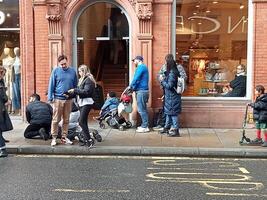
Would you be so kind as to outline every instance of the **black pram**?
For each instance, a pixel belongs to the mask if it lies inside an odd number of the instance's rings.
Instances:
[[[114,108],[102,114],[101,115],[98,119],[99,120],[99,124],[100,128],[104,129],[105,127],[104,120],[111,128],[115,128],[121,130],[121,131],[125,129],[126,128],[130,128],[132,127],[132,123],[131,122],[126,120],[122,115],[120,117],[118,113],[118,108]]]

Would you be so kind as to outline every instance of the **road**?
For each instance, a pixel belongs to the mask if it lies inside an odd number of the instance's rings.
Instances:
[[[6,158],[0,159],[0,171],[1,181],[0,186],[1,190],[0,195],[0,199],[16,200],[18,199],[29,200],[58,199],[56,200],[74,199],[121,200],[119,199],[148,200],[153,199],[157,200],[162,199],[166,200],[203,199],[243,199],[267,199],[267,191],[266,187],[267,183],[267,160],[259,159],[225,159],[203,158],[171,157],[131,157],[109,156],[57,156],[35,155],[17,155]]]

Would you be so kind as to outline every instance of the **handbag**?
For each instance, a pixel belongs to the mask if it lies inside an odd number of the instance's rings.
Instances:
[[[174,86],[175,91],[179,94],[182,94],[184,92],[185,88],[185,82],[184,78],[180,77],[178,77],[177,80],[177,87],[175,88]]]

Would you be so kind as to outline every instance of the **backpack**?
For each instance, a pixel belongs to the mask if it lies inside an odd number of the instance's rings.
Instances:
[[[175,88],[174,86],[175,91],[179,94],[182,94],[184,92],[185,88],[185,82],[184,78],[180,77],[178,77],[177,80],[177,87]]]
[[[102,107],[104,103],[104,98],[103,89],[101,85],[98,84],[97,83],[95,88],[93,97],[92,97],[94,101],[93,108],[95,110],[101,110]]]

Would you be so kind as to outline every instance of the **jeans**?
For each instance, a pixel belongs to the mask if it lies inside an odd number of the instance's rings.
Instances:
[[[84,134],[86,140],[90,139],[91,138],[90,135],[88,125],[88,116],[92,107],[92,105],[85,105],[81,107],[80,108],[80,113],[79,124],[81,127]]]
[[[63,100],[55,99],[54,103],[53,104],[53,117],[51,125],[51,133],[54,139],[55,138],[56,138],[58,134],[58,126],[61,119],[62,118],[63,118],[62,133],[62,137],[67,137],[69,122],[69,118],[72,107],[72,100]]]
[[[51,128],[51,124],[31,124],[25,129],[24,133],[24,137],[28,139],[31,139],[37,136],[40,136],[39,131],[42,127],[43,128],[45,129],[47,134],[49,135],[50,133]]]
[[[5,149],[6,148],[5,143],[5,141],[2,135],[3,132],[2,132],[0,128],[0,150],[3,149]]]
[[[139,90],[141,91],[136,91],[137,108],[138,112],[140,115],[142,121],[141,126],[143,128],[147,128],[148,126],[148,117],[147,104],[149,97],[149,92],[146,90]]]
[[[20,85],[21,81],[21,74],[19,73],[20,74],[15,74],[15,79],[13,85],[13,96],[12,101],[13,109],[16,110],[21,108],[21,93],[20,91],[21,87],[20,89],[21,85],[20,87],[21,83]]]
[[[166,115],[166,122],[164,127],[168,129],[171,128],[175,129],[179,129],[179,120],[178,115]]]

